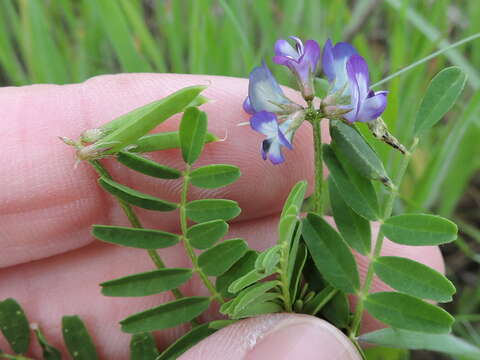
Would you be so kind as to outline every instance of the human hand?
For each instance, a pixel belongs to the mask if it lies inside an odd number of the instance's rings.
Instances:
[[[110,298],[101,295],[98,284],[104,281],[154,268],[144,251],[105,244],[94,240],[90,234],[91,224],[127,225],[125,218],[113,200],[97,186],[95,173],[84,163],[75,169],[73,151],[58,140],[57,135],[77,138],[83,130],[95,127],[137,107],[165,96],[185,86],[211,82],[204,94],[215,101],[202,106],[209,116],[209,130],[221,137],[226,135],[227,141],[207,145],[198,164],[227,163],[239,166],[243,175],[234,185],[218,190],[192,190],[192,197],[219,196],[237,200],[244,212],[231,226],[230,237],[244,237],[254,249],[262,250],[274,244],[279,210],[291,187],[300,179],[313,179],[313,156],[309,129],[300,129],[295,138],[295,151],[286,151],[286,162],[278,166],[262,161],[259,152],[261,136],[247,128],[235,125],[248,119],[241,106],[247,92],[248,80],[199,75],[152,74],[132,74],[96,77],[81,84],[63,86],[45,85],[0,89],[0,128],[4,146],[0,154],[0,242],[2,250],[0,261],[0,298],[13,297],[23,306],[30,320],[40,324],[46,335],[56,347],[62,347],[60,323],[63,315],[78,314],[84,319],[98,347],[101,359],[127,359],[129,335],[120,332],[118,321],[129,315],[171,299],[169,293],[140,298]],[[317,318],[300,315],[275,314],[239,322],[218,332],[183,355],[180,359],[359,359],[350,341],[338,330]],[[124,184],[171,201],[178,199],[178,183],[149,178],[133,172],[107,159],[105,163],[115,179]],[[382,253],[412,258],[443,272],[443,264],[438,247],[409,248],[386,241]],[[138,209],[138,213],[145,226],[174,232],[178,230],[177,217],[172,213],[160,214]],[[160,250],[168,266],[185,266],[189,263],[180,246]],[[152,158],[163,164],[180,168],[182,163],[179,151],[171,150],[153,154]],[[185,331],[184,326],[160,333],[157,344],[163,348]],[[188,295],[206,294],[199,282],[194,281],[181,289]],[[179,124],[177,116],[161,125],[161,131],[175,130]],[[363,324],[363,329],[370,331],[380,325],[368,317]],[[364,275],[368,260],[358,255],[359,270]],[[373,287],[374,291],[385,290],[387,286],[377,281]],[[31,348],[32,357],[39,357],[40,350],[36,345]],[[292,90],[286,94],[301,101]],[[1,339],[0,348],[9,349]]]

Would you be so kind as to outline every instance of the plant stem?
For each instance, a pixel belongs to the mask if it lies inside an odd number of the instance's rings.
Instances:
[[[210,292],[213,298],[217,299],[220,304],[224,304],[224,300],[220,293],[218,292],[206,274],[199,268],[198,263],[198,259],[191,245],[187,236],[188,226],[186,212],[186,206],[188,202],[188,192],[190,180],[190,172],[191,166],[187,164],[185,170],[183,174],[183,183],[181,195],[180,208],[180,220],[181,226],[182,238],[187,254],[191,261],[193,266],[193,270],[198,274],[204,284]]]
[[[364,309],[364,303],[372,284],[374,276],[374,262],[380,255],[384,239],[384,235],[380,228],[378,232],[377,238],[375,246],[370,255],[370,261],[364,284],[358,296],[358,302],[352,323],[349,333],[349,337],[355,342],[362,318]],[[408,153],[403,158],[399,169],[394,181],[397,190],[390,192],[385,202],[382,219],[380,219],[380,223],[382,223],[391,216],[395,199],[398,194],[400,184],[406,171],[411,158],[411,155],[415,149],[418,143],[418,138],[415,138]]]
[[[26,357],[25,357],[21,355],[11,355],[4,353],[0,353],[0,358],[6,359],[19,360],[33,360],[33,359]]]
[[[284,242],[281,247],[280,259],[279,264],[279,276],[280,288],[282,293],[282,297],[285,307],[285,311],[289,312],[293,312],[292,304],[292,300],[290,296],[290,290],[288,278],[289,252],[289,247],[287,242]]]
[[[136,228],[143,228],[140,220],[132,208],[129,204],[122,200],[117,198],[118,203],[127,217],[132,226]],[[108,172],[101,164],[98,160],[91,160],[90,163],[92,165],[99,175],[108,179],[112,179],[111,175]],[[165,268],[165,264],[156,250],[147,250],[148,254],[155,265],[159,269]],[[184,297],[182,293],[179,289],[176,288],[171,290],[172,293],[176,299]]]
[[[323,192],[323,153],[322,149],[321,126],[321,118],[314,118],[312,121],[313,130],[314,146],[314,156],[315,178],[315,183],[313,207],[313,212],[321,216],[323,212],[323,198],[322,200]]]

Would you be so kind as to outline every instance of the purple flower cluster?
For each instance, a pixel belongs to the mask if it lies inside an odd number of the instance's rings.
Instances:
[[[267,66],[264,62],[261,66],[257,67],[250,73],[248,95],[243,104],[244,110],[251,115],[250,122],[252,129],[265,135],[266,139],[262,143],[261,151],[263,159],[268,159],[274,164],[278,164],[284,161],[282,146],[292,150],[292,140],[296,130],[304,120],[306,109],[287,98]],[[351,44],[339,42],[334,46],[329,39],[323,49],[322,60],[323,70],[330,84],[329,94],[335,101],[335,106],[343,111],[343,118],[349,122],[368,122],[376,119],[384,112],[387,102],[387,91],[374,92],[370,87],[368,65]],[[296,79],[304,99],[310,104],[314,96],[314,88],[313,81],[320,61],[320,48],[317,42],[313,40],[307,40],[304,44],[299,38],[291,36],[295,43],[293,47],[287,40],[281,39],[276,42],[273,60],[276,64],[284,65],[292,72]]]

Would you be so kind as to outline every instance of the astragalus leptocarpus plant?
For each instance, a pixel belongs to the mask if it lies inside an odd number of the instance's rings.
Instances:
[[[454,318],[435,303],[449,302],[456,289],[444,275],[412,259],[380,255],[385,237],[398,244],[413,246],[441,245],[455,240],[458,228],[451,221],[431,214],[393,214],[394,205],[412,154],[421,138],[455,103],[465,84],[465,74],[457,67],[446,68],[433,79],[422,101],[406,147],[396,140],[381,117],[386,108],[389,97],[400,95],[372,89],[367,62],[351,44],[326,42],[322,51],[316,41],[293,38],[276,42],[273,62],[286,67],[292,73],[304,101],[298,104],[287,97],[265,63],[251,71],[248,92],[242,108],[250,115],[250,128],[266,136],[259,146],[261,158],[278,166],[287,161],[284,151],[295,151],[295,132],[305,123],[310,123],[313,135],[315,177],[312,196],[306,198],[307,181],[298,182],[287,197],[278,222],[278,239],[275,245],[261,252],[250,249],[247,240],[235,238],[221,241],[229,232],[228,222],[240,214],[238,203],[227,199],[189,199],[191,187],[211,189],[227,186],[240,178],[240,169],[228,164],[195,165],[207,143],[218,141],[216,136],[208,132],[207,114],[198,108],[208,100],[201,95],[205,86],[191,86],[122,116],[98,128],[85,131],[78,141],[62,138],[66,143],[77,148],[77,159],[90,162],[99,174],[98,184],[115,198],[132,226],[94,225],[92,233],[100,241],[146,250],[157,269],[100,283],[104,296],[139,297],[170,291],[176,299],[130,316],[121,321],[121,330],[132,334],[131,359],[175,359],[200,340],[237,320],[267,313],[296,312],[326,319],[346,334],[364,357],[361,342],[414,349],[426,349],[468,356],[479,354],[479,350],[450,334]],[[102,164],[104,157],[114,158],[121,164],[140,173],[166,181],[175,180],[182,182],[177,201],[167,201],[117,183]],[[28,323],[18,304],[10,299],[0,303],[0,320],[8,330],[3,332],[17,354],[28,349]],[[76,317],[65,317],[62,323],[66,345],[74,358],[95,359],[97,355],[83,323]],[[162,212],[177,211],[180,225],[179,233],[144,228],[135,211],[136,207]],[[173,327],[190,322],[191,330],[159,355],[151,332]],[[177,169],[154,162],[141,154],[180,147],[185,167]],[[393,177],[389,175],[370,142],[384,141],[402,162]],[[160,249],[182,244],[191,267],[166,268]],[[360,326],[365,310],[389,327],[360,336]],[[151,130],[174,114],[183,113],[178,132],[148,134]],[[205,296],[187,296],[178,288],[194,278],[199,278],[209,293]],[[214,303],[226,319],[201,323],[199,317]],[[365,279],[361,280],[353,252],[368,257],[369,263]],[[377,276],[393,290],[371,293],[373,277]],[[332,142],[322,144],[321,128],[327,122]],[[42,346],[54,353],[37,328],[36,334]],[[376,240],[372,242],[372,222],[379,224]],[[324,179],[324,163],[329,171],[328,180]],[[321,68],[326,79],[315,78]],[[349,299],[357,304],[352,312]],[[16,323],[15,333],[9,330]]]

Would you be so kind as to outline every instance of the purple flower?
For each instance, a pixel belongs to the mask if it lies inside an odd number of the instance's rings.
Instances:
[[[337,43],[334,47],[330,38],[324,45],[322,57],[322,63],[323,71],[327,77],[332,87],[331,93],[335,93],[343,89],[344,91],[341,95],[349,95],[349,90],[348,85],[346,86],[348,79],[346,68],[346,64],[349,58],[353,55],[358,54],[358,53],[354,47],[348,43],[343,42]]]
[[[316,72],[320,56],[320,48],[317,42],[313,40],[308,40],[304,43],[298,38],[294,36],[289,37],[295,41],[295,49],[287,40],[281,39],[275,43],[275,56],[273,57],[273,61],[278,64],[287,66],[295,76],[300,87],[303,97],[308,100],[313,99],[314,92],[313,83],[314,76]]]
[[[252,70],[249,77],[249,84],[248,95],[243,104],[243,107],[246,112],[250,114],[254,114],[261,111],[266,111],[274,113],[286,113],[291,108],[296,108],[295,104],[286,97],[275,79],[266,64],[263,62],[262,66],[257,67]]]
[[[385,110],[387,102],[387,91],[375,92],[369,89],[370,82],[368,66],[364,58],[359,55],[354,47],[347,43],[341,42],[333,46],[332,41],[328,40],[324,46],[323,50],[322,59],[323,70],[331,85],[330,94],[340,93],[339,99],[346,98],[347,103],[342,102],[339,107],[345,109],[353,109],[349,112],[344,114],[343,117],[350,122],[366,122],[374,120],[380,116]]]
[[[277,120],[277,116],[273,113],[265,111],[261,111],[254,114],[250,120],[250,122],[252,129],[263,134],[267,137],[262,143],[261,149],[262,157],[265,161],[268,157],[273,164],[279,164],[285,161],[281,150],[282,146],[292,149],[291,141],[293,134],[289,129],[290,123],[288,120],[279,125]]]
[[[348,60],[346,64],[346,69],[349,83],[351,104],[345,107],[353,109],[342,116],[350,122],[360,121],[358,122],[366,122],[374,120],[380,116],[385,110],[387,103],[387,91],[383,91],[375,92],[369,89],[369,73],[368,66],[364,58],[359,55],[352,55]]]

